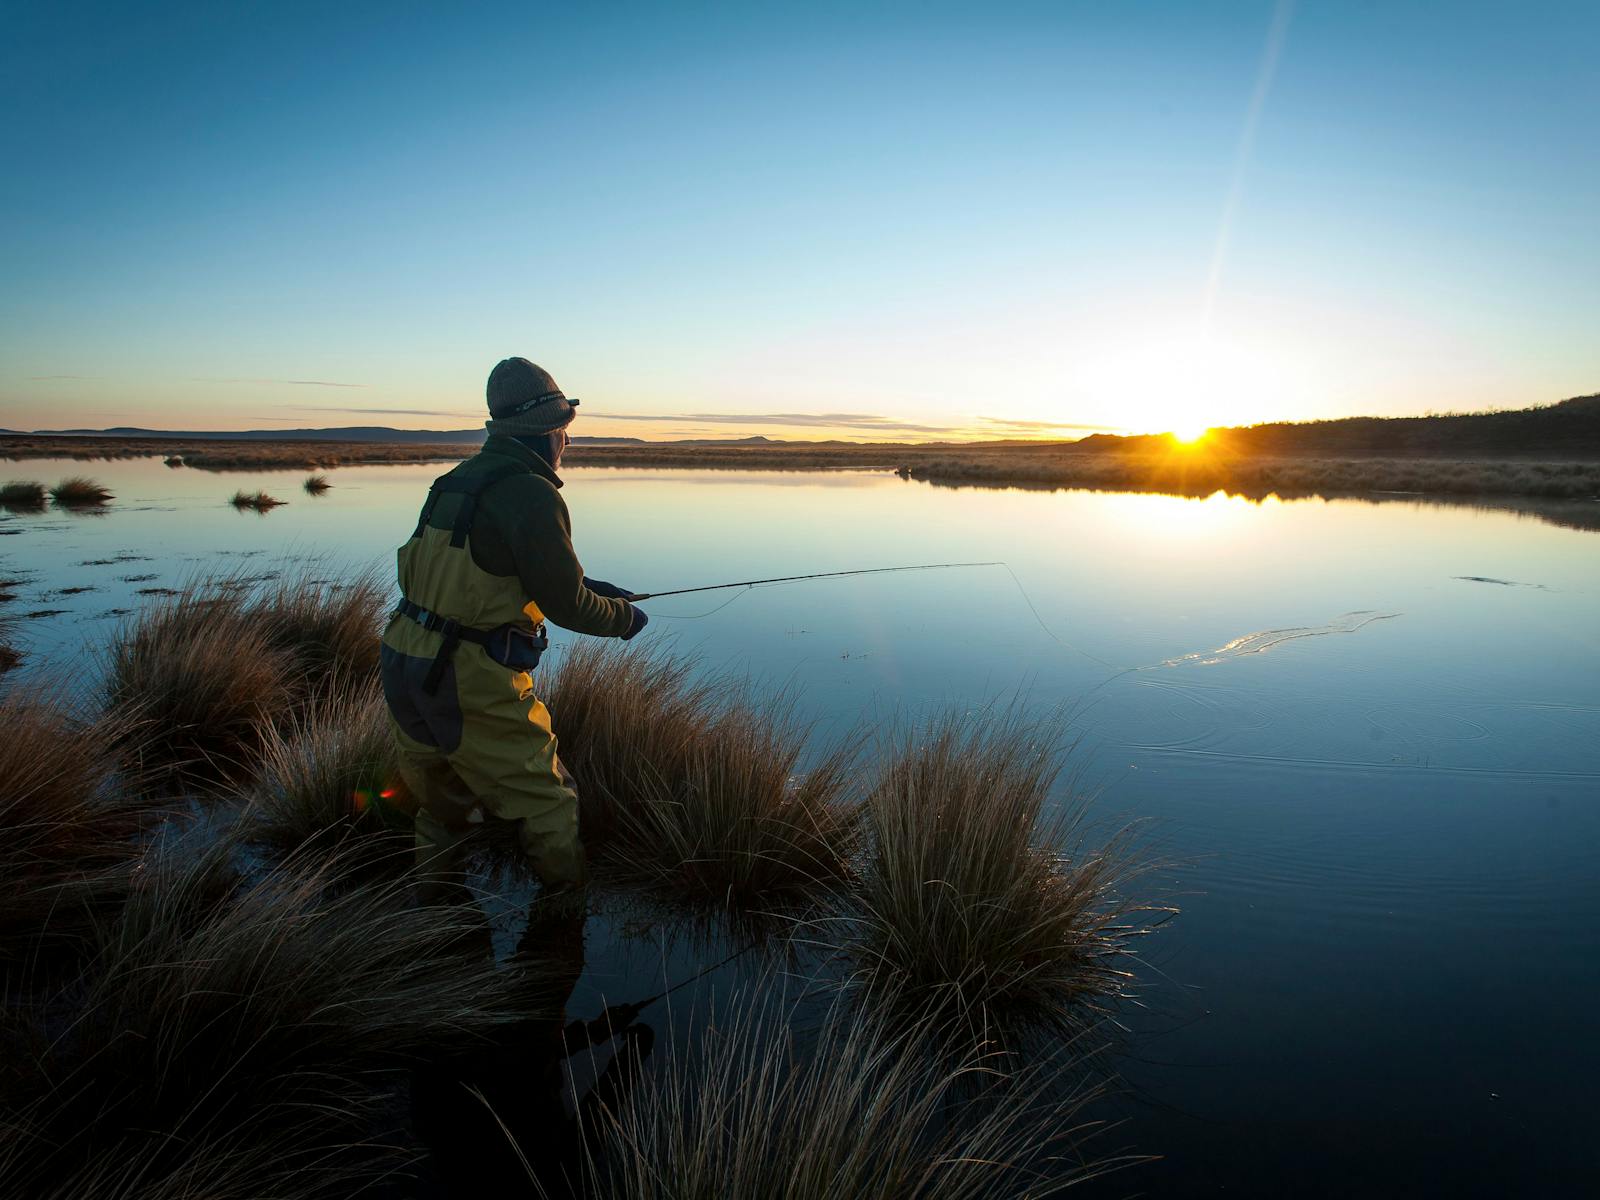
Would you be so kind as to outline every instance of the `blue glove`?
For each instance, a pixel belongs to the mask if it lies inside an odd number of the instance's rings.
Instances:
[[[628,591],[608,582],[585,577],[582,585],[588,590],[602,597],[608,598],[627,599],[633,594]]]
[[[644,611],[631,604],[627,605],[630,615],[630,622],[628,630],[620,636],[623,641],[629,640],[643,630],[648,623],[648,618]]]

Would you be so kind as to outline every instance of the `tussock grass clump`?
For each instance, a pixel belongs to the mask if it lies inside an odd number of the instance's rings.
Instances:
[[[734,1014],[727,1024],[712,1020],[688,1051],[672,1047],[656,1071],[614,1110],[600,1113],[587,1157],[595,1195],[632,1198],[755,1196],[784,1200],[831,1200],[835,1197],[942,1198],[1051,1195],[1129,1160],[1092,1162],[1083,1157],[1082,1143],[1095,1130],[1081,1112],[1094,1093],[1083,1087],[1050,1096],[1045,1063],[1030,1069],[974,1051],[954,1068],[934,1066],[920,1047],[945,1036],[929,1019],[890,1035],[873,1022],[831,1013],[809,1053],[797,1043],[792,1022],[778,1019],[770,1005],[729,1005]]]
[[[351,685],[376,679],[382,627],[394,605],[390,586],[372,569],[349,574],[333,582],[315,577],[312,568],[301,568],[258,588],[246,589],[241,601],[253,622],[260,624],[273,644],[291,655],[299,673],[313,684]]]
[[[92,479],[82,476],[73,476],[62,480],[49,490],[51,496],[55,504],[65,507],[77,507],[96,506],[106,503],[113,498],[113,494],[105,487]]]
[[[134,750],[146,766],[228,775],[248,761],[262,741],[266,724],[288,712],[297,675],[292,657],[277,645],[240,599],[215,580],[201,580],[146,607],[119,629],[112,643],[107,696],[108,711],[137,714],[142,719],[134,731]]]
[[[76,1016],[42,1046],[25,1077],[39,1082],[18,1110],[17,1134],[0,1162],[0,1194],[35,1195],[89,1165],[134,1155],[148,1168],[143,1186],[155,1188],[208,1169],[218,1148],[273,1147],[295,1165],[363,1132],[383,1094],[414,1062],[435,1052],[478,1044],[534,1004],[525,982],[497,972],[489,957],[462,953],[482,921],[472,907],[411,909],[411,878],[359,885],[349,855],[298,855],[254,881],[218,890],[217,854],[180,854],[162,846],[120,913],[100,929],[97,952],[64,994]]]
[[[0,861],[0,965],[28,958],[43,939],[56,943],[82,937],[93,918],[122,894],[129,865],[138,855],[132,840],[141,823],[141,811],[117,785],[118,763],[112,749],[117,731],[73,717],[64,696],[11,693],[0,697]]]
[[[691,661],[658,651],[592,643],[567,648],[551,689],[551,706],[562,754],[586,799],[585,838],[603,850],[608,871],[680,898],[739,906],[793,900],[843,877],[857,840],[859,809],[850,794],[857,754],[853,744],[832,748],[807,772],[798,771],[808,733],[782,702],[762,707],[747,688],[724,681],[694,681]]]
[[[270,730],[255,770],[255,782],[249,794],[253,833],[259,840],[290,849],[315,838],[338,839],[347,833],[383,832],[385,806],[398,802],[396,749],[381,692],[371,685],[362,690],[340,689],[316,700],[286,731]]]
[[[331,585],[302,571],[277,580],[259,581],[227,576],[203,578],[145,608],[120,629],[112,645],[108,701],[112,709],[136,712],[144,719],[137,732],[141,752],[148,762],[228,776],[255,758],[273,726],[289,722],[315,698],[375,680],[380,630],[388,595],[371,571]]]
[[[252,493],[239,488],[228,502],[238,511],[250,510],[260,513],[264,513],[287,502],[278,499],[259,489]]]
[[[327,477],[320,474],[312,474],[303,483],[303,488],[309,495],[318,496],[325,494],[332,486]]]
[[[868,852],[852,904],[846,948],[862,977],[885,992],[913,1002],[937,999],[981,1019],[998,1014],[1027,1016],[1068,1031],[1079,1027],[1096,1006],[1122,993],[1131,977],[1126,965],[1130,938],[1140,931],[1119,891],[1132,872],[1125,837],[1096,852],[1083,848],[1073,810],[1046,811],[1061,764],[1058,737],[1011,714],[985,718],[953,713],[922,732],[904,735],[867,800]]]
[[[46,490],[43,484],[31,481],[7,481],[0,489],[0,507],[16,511],[37,511],[45,506]]]

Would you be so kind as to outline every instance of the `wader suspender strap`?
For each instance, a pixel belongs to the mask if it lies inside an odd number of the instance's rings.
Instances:
[[[441,630],[443,638],[440,648],[430,665],[423,681],[423,692],[430,696],[436,693],[442,679],[444,669],[451,659],[460,641],[457,622],[450,620],[445,623]]]
[[[460,494],[463,499],[452,526],[450,547],[464,549],[475,517],[478,497],[491,486],[511,476],[530,473],[525,466],[509,462],[480,473],[461,475],[450,473],[436,479],[430,489],[412,537],[420,538],[428,526],[438,497],[446,493]],[[465,629],[456,620],[433,617],[437,623],[424,626],[443,634],[443,641],[423,681],[423,690],[430,695],[435,693],[442,679],[444,670],[464,635],[479,632]],[[417,608],[408,599],[401,604],[402,614],[408,607]]]

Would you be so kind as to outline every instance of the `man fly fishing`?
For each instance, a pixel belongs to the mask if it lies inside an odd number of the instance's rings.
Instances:
[[[415,835],[419,865],[434,879],[453,876],[462,839],[488,817],[517,822],[520,840],[548,900],[567,893],[579,907],[587,873],[574,782],[560,762],[549,712],[535,694],[532,672],[546,646],[545,621],[582,634],[631,639],[648,621],[620,587],[586,577],[572,546],[571,525],[558,472],[578,402],[565,396],[549,373],[521,357],[502,360],[487,378],[488,437],[481,451],[433,482],[413,534],[397,552],[401,600],[382,637],[381,674],[405,782],[416,804]]]

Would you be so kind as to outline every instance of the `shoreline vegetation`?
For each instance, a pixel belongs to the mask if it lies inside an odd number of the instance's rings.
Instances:
[[[1600,498],[1600,394],[1524,410],[1411,418],[1363,418],[1214,429],[1190,445],[1166,433],[1125,437],[1099,434],[1074,442],[869,443],[768,441],[627,443],[575,442],[567,454],[573,466],[737,470],[893,470],[904,478],[937,485],[1149,491],[1196,497],[1220,491],[1252,498],[1414,493],[1454,496],[1512,496],[1585,501]],[[17,461],[54,456],[89,460],[159,456],[169,465],[211,471],[289,469],[318,471],[347,466],[459,461],[477,450],[472,443],[237,439],[133,436],[0,434],[0,457]]]
[[[377,645],[389,592],[374,575],[318,579],[311,567],[293,576],[205,575],[127,618],[109,641],[106,680],[53,687],[48,669],[0,692],[0,987],[0,1111],[6,1112],[1,1194],[341,1197],[418,1168],[426,1154],[405,1123],[427,1099],[415,1073],[457,1056],[529,1055],[533,1029],[559,1029],[563,963],[526,955],[497,966],[474,895],[541,913],[537,884],[501,829],[477,839],[467,888],[450,904],[417,891],[405,797],[377,677]],[[1135,1159],[1098,1155],[1087,1105],[1105,1089],[1116,1007],[1132,993],[1133,942],[1168,914],[1128,896],[1141,864],[1123,835],[1084,850],[1070,818],[1054,819],[1060,722],[983,709],[904,725],[892,736],[817,746],[788,701],[659,648],[596,643],[562,647],[543,670],[559,733],[586,802],[583,830],[594,870],[589,903],[603,914],[647,900],[659,915],[638,929],[601,921],[625,947],[721,928],[712,963],[759,928],[761,955],[705,1001],[700,1025],[660,1048],[625,1093],[579,1110],[585,1196],[696,1195],[722,1179],[795,1200],[861,1193],[892,1197],[1047,1194]],[[469,1113],[502,1149],[542,1132],[525,1094],[539,1076],[518,1071]],[[623,1059],[651,1041],[631,1026],[603,1033]],[[587,1053],[594,1021],[566,1034],[568,1055]]]

